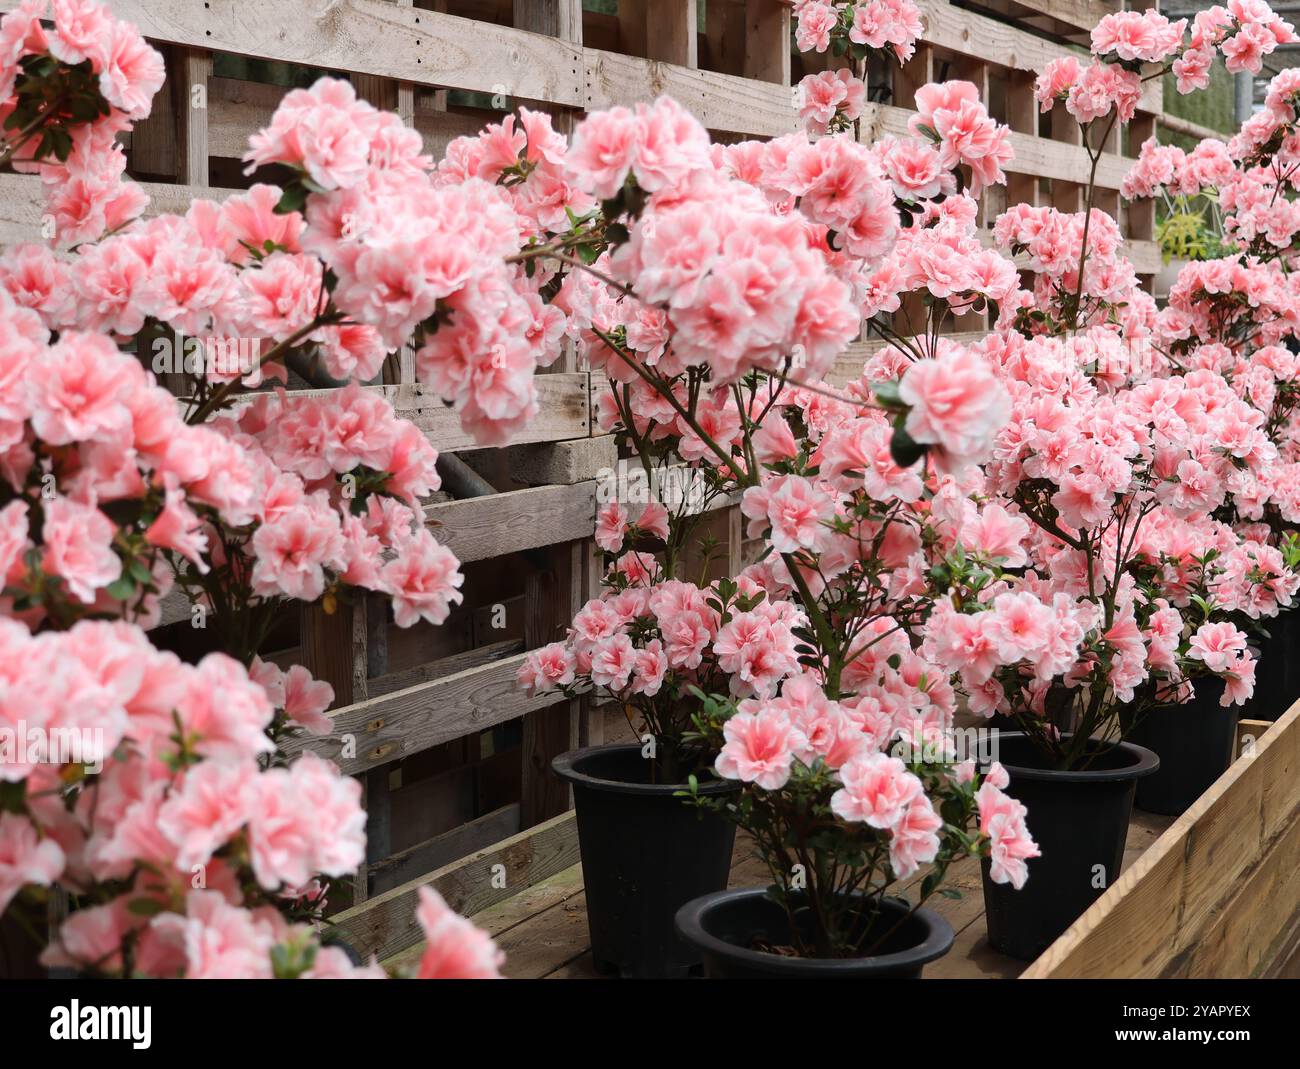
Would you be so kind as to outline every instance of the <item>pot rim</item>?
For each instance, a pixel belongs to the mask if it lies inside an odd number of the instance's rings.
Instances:
[[[664,784],[636,783],[599,777],[581,771],[575,766],[590,756],[621,751],[641,751],[640,743],[617,743],[592,746],[569,751],[552,759],[551,767],[560,778],[570,783],[599,791],[631,795],[654,796],[672,795],[689,789],[688,783]],[[699,780],[698,793],[706,796],[721,795],[740,791],[740,782],[720,779],[716,780]]]
[[[1132,742],[1120,741],[1109,748],[1120,750],[1130,757],[1130,763],[1122,768],[1108,769],[1058,770],[1001,762],[1013,779],[1018,778],[1024,781],[1033,781],[1067,783],[1093,783],[1116,782],[1139,779],[1154,773],[1160,768],[1160,758],[1154,751]],[[999,732],[997,738],[1029,738],[1028,733],[1021,731]],[[1071,733],[1063,733],[1066,738]]]
[[[921,943],[904,951],[853,958],[791,958],[738,946],[711,934],[703,926],[701,918],[721,903],[752,898],[762,898],[770,902],[766,888],[747,887],[722,890],[696,898],[680,907],[675,916],[675,927],[685,940],[709,953],[754,966],[771,967],[774,963],[788,962],[814,964],[819,972],[855,973],[868,963],[879,969],[925,964],[944,956],[953,946],[955,934],[949,922],[942,916],[926,907],[918,907],[913,914],[927,926],[928,933]],[[884,902],[911,907],[905,900],[886,895]]]

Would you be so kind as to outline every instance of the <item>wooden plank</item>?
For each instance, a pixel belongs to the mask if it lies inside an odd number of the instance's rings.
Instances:
[[[164,46],[159,49],[165,60],[165,82],[153,99],[149,116],[136,122],[129,132],[128,163],[132,173],[175,177],[177,170],[177,121],[175,109],[178,65],[177,50]]]
[[[501,493],[494,496],[453,501],[425,506],[425,519],[439,541],[450,548],[463,563],[591,536],[595,530],[596,482],[591,480],[571,485],[536,487]]]
[[[1122,0],[1015,0],[1010,7],[1036,12],[1062,23],[1085,30],[1090,30],[1105,15],[1123,10],[1126,6]]]
[[[799,125],[789,89],[770,82],[761,82],[717,72],[691,69],[685,66],[591,49],[585,49],[586,109],[592,111],[619,105],[630,106],[666,94],[674,97],[709,129],[761,136],[773,136],[798,130]]]
[[[744,6],[736,0],[713,0],[705,5],[705,33],[707,49],[707,58],[701,57],[696,65],[730,74],[751,77],[745,69],[746,51],[746,14]]]
[[[1127,212],[1128,227],[1125,236],[1132,239],[1151,241],[1154,237],[1155,215],[1155,202],[1152,198],[1128,203]],[[1155,119],[1149,116],[1137,115],[1129,125],[1129,149],[1136,156],[1142,143],[1155,135]]]
[[[551,767],[551,759],[578,746],[581,702],[574,700],[536,711],[523,718],[521,821],[523,827],[529,827],[565,811],[572,805],[569,786],[557,777]],[[531,650],[561,638],[583,601],[583,593],[580,554],[585,543],[579,540],[557,546],[551,551],[552,567],[530,574],[525,584],[525,643]]]
[[[1274,726],[1274,722],[1246,719],[1238,720],[1234,757],[1253,755],[1263,734]]]
[[[195,49],[178,49],[177,54],[179,69],[175,72],[177,135],[177,181],[196,187],[207,187],[209,183],[208,103],[209,81],[212,75],[213,61],[211,52]]]
[[[369,864],[371,896],[381,894],[479,850],[485,849],[518,833],[520,829],[520,806],[511,803],[391,856],[386,853]],[[384,769],[367,772],[367,777],[386,774]]]
[[[345,773],[354,774],[485,729],[564,700],[562,695],[547,694],[529,698],[519,689],[515,678],[525,655],[520,654],[332,711],[333,726],[329,735],[300,737],[284,741],[283,747],[289,755],[308,750],[334,761]]]
[[[588,377],[586,373],[538,375],[535,379],[540,411],[527,425],[512,434],[504,444],[510,445],[561,440],[588,436],[591,427],[588,391]],[[393,402],[398,414],[416,424],[443,453],[481,447],[472,436],[461,428],[458,415],[421,383],[382,387]]]
[[[454,910],[468,916],[503,901],[522,890],[573,865],[578,859],[576,826],[572,813],[566,813],[413,881],[378,895],[331,918],[343,937],[365,957],[373,953],[384,960],[418,944],[421,932],[415,918],[420,886],[429,886],[437,890]]]
[[[374,75],[429,86],[441,86],[576,106],[582,104],[582,61],[578,46],[551,37],[419,8],[400,6],[386,0],[341,0],[305,5],[299,0],[211,0],[201,5],[184,0],[114,0],[114,14],[135,24],[146,37],[165,42],[335,70]],[[12,10],[18,0],[0,0],[0,11]]]
[[[1176,972],[1200,939],[1214,930],[1219,916],[1239,889],[1269,887],[1279,876],[1274,864],[1279,856],[1294,869],[1294,853],[1286,855],[1300,811],[1300,709],[1298,702],[1263,737],[1253,757],[1236,761],[1225,775],[1161,836],[1155,845],[1028,969],[1025,978],[1098,977],[1156,977]],[[1248,945],[1238,947],[1233,958],[1197,959],[1214,976],[1244,960],[1256,960],[1265,953],[1268,931],[1253,930]]]
[[[744,0],[744,54],[743,75],[748,78],[772,82],[784,86],[791,85],[791,12],[789,7],[777,0]]]
[[[516,28],[554,37],[580,45],[582,41],[582,0],[513,0],[514,24]]]
[[[499,939],[502,934],[552,906],[582,894],[581,865],[573,865],[501,902],[474,914],[472,918],[477,927]],[[420,942],[383,962],[385,968],[392,972],[400,972],[416,968],[426,945]],[[507,960],[506,971],[510,970],[510,961]]]
[[[331,612],[326,612],[321,602],[300,606],[302,663],[316,679],[326,681],[333,687],[335,696],[332,708],[341,708],[366,697],[366,653],[364,635],[358,649],[356,630],[354,626],[356,611],[352,604],[340,601]],[[364,610],[361,623],[364,628]]]
[[[646,58],[693,68],[698,67],[697,34],[698,11],[696,0],[655,0],[655,4],[646,4]]]
[[[1300,819],[1296,819],[1224,902],[1183,953],[1171,963],[1164,975],[1179,978],[1249,978],[1262,972],[1286,952],[1300,915]]]
[[[34,175],[0,174],[0,246],[39,240],[42,215],[46,207],[39,177]],[[233,191],[213,190],[189,185],[147,182],[139,182],[140,186],[151,199],[144,215],[150,217],[166,213],[185,214],[195,197],[208,197],[221,201]]]
[[[958,7],[944,0],[916,0],[922,19],[924,41],[957,54],[1013,71],[1041,72],[1051,61],[1066,55],[1086,57],[1086,49],[1056,42],[1003,21],[988,18],[978,12]],[[1162,80],[1155,79],[1143,85],[1139,106],[1142,110],[1159,114],[1162,110]],[[1087,26],[1095,25],[1096,19]]]
[[[522,638],[488,644],[399,671],[370,678],[367,682],[368,697],[377,697],[480,666],[523,652],[525,648]]]

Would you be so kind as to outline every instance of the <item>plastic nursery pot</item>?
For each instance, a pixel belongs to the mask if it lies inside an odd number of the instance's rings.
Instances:
[[[736,827],[717,814],[702,810],[673,795],[687,785],[650,783],[651,764],[635,743],[587,748],[563,754],[551,762],[556,773],[573,787],[593,960],[599,971],[635,978],[684,977],[701,964],[698,952],[678,938],[672,923],[676,911],[691,899],[727,886]],[[700,778],[699,794],[717,796],[738,792],[739,784]]]
[[[882,901],[880,923],[885,931],[898,924],[875,954],[854,958],[799,958],[753,948],[755,943],[782,947],[791,943],[790,920],[784,908],[759,887],[716,892],[691,901],[678,911],[676,921],[681,937],[697,948],[703,959],[705,977],[717,979],[920,979],[924,965],[945,955],[954,943],[954,931],[944,918],[923,907],[908,916],[909,904],[893,898]]]
[[[1103,893],[1119,874],[1137,782],[1160,767],[1160,759],[1149,750],[1125,741],[1096,755],[1084,770],[1066,771],[1047,768],[1027,735],[1017,732],[996,734],[996,755],[1011,776],[1007,792],[1028,807],[1027,824],[1042,854],[1028,863],[1028,879],[1021,890],[991,881],[989,860],[983,864],[983,886],[989,944],[1000,952],[1022,960],[1033,960]]]
[[[1192,805],[1223,773],[1231,763],[1235,742],[1238,711],[1236,707],[1222,707],[1219,700],[1225,687],[1221,679],[1206,679],[1195,683],[1196,695],[1190,703],[1157,707],[1143,714],[1127,736],[1128,741],[1151,750],[1160,758],[1158,770],[1138,782],[1135,804],[1138,809],[1155,814],[1179,815]]]
[[[1236,710],[1241,719],[1276,721],[1300,698],[1300,609],[1289,609],[1264,622],[1270,637],[1259,642],[1254,692],[1251,698]]]

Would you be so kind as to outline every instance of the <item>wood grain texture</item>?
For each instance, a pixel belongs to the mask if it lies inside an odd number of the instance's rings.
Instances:
[[[513,18],[515,28],[555,37],[574,44],[582,44],[582,21],[583,17],[581,0],[513,0]]]
[[[452,550],[462,562],[476,561],[591,536],[595,529],[596,483],[592,480],[570,485],[535,487],[489,496],[430,505],[425,508],[425,519],[437,539]]]
[[[212,75],[213,61],[211,52],[199,49],[177,50],[178,71],[174,74],[176,93],[177,147],[178,181],[197,187],[207,187],[209,183],[209,82]]]
[[[185,0],[114,0],[114,14],[134,23],[146,37],[161,41],[341,71],[375,75],[430,86],[442,86],[578,106],[582,95],[582,62],[577,45],[506,26],[490,25],[452,15],[375,0],[211,0],[203,5]],[[14,0],[3,0],[0,9],[11,9]]]
[[[1237,976],[1265,966],[1268,951],[1290,925],[1298,903],[1294,884],[1296,825],[1300,820],[1300,706],[1298,702],[1261,738],[1253,757],[1240,758],[1100,899],[1029,968],[1024,978],[1119,977],[1145,978],[1172,975]],[[1255,914],[1259,923],[1236,922],[1234,942],[1223,937],[1226,911],[1243,895],[1235,914]],[[1205,941],[1218,951],[1197,949]],[[1276,899],[1266,911],[1263,902]]]
[[[520,829],[520,807],[515,803],[492,811],[421,843],[392,855],[385,854],[382,858],[369,866],[370,892],[372,896],[394,889],[450,863],[491,846],[518,833]],[[383,775],[383,770],[378,770],[366,776]]]
[[[287,740],[282,747],[291,756],[308,750],[333,761],[346,773],[353,774],[405,757],[563,701],[563,695],[547,694],[529,698],[517,687],[516,676],[525,654],[520,654],[347,706],[331,713],[332,727],[330,735],[303,737]]]
[[[571,794],[568,784],[558,778],[551,767],[551,759],[577,746],[581,702],[569,701],[530,713],[524,718],[522,740],[521,825],[529,827],[565,811],[571,806]],[[525,588],[525,644],[533,650],[561,638],[567,625],[582,604],[582,579],[577,558],[583,542],[554,546],[550,553],[551,567],[527,576]]]
[[[771,82],[784,86],[791,85],[791,10],[778,0],[744,0],[744,55],[742,72],[745,77]]]
[[[365,957],[374,952],[381,960],[390,958],[420,943],[421,931],[415,919],[420,887],[428,885],[439,892],[452,909],[467,916],[506,900],[522,890],[574,865],[578,859],[576,824],[571,813],[566,813],[399,887],[380,894],[331,918],[344,938]],[[505,887],[494,886],[494,877],[503,876]]]
[[[1062,44],[1013,25],[986,17],[975,11],[960,8],[944,0],[916,0],[923,24],[922,40],[934,46],[1011,71],[1041,72],[1051,61],[1068,54],[1084,57],[1087,50]],[[1143,85],[1138,107],[1144,111],[1158,114],[1163,111],[1162,81],[1157,79]],[[1089,30],[1101,18],[1099,12],[1088,25]]]

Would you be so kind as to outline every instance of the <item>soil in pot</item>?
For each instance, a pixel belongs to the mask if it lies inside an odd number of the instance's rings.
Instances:
[[[703,957],[705,977],[717,979],[919,979],[925,964],[946,954],[954,940],[953,930],[945,919],[925,907],[912,912],[909,904],[899,899],[885,899],[873,927],[885,936],[878,944],[874,930],[867,933],[863,946],[872,946],[873,954],[852,958],[802,958],[786,952],[793,942],[789,913],[761,887],[714,892],[684,905],[677,915],[677,930]],[[860,895],[865,909],[868,900]]]
[[[989,942],[997,951],[1022,960],[1033,960],[1073,923],[1119,875],[1137,782],[1159,768],[1159,758],[1151,751],[1131,743],[1121,743],[1093,756],[1085,770],[1065,771],[1048,768],[1027,735],[1018,732],[997,734],[995,755],[1011,776],[1007,792],[1028,807],[1027,824],[1041,851],[1041,856],[1028,862],[1028,879],[1021,890],[991,881],[987,859],[983,867],[983,884]]]
[[[676,795],[686,784],[651,783],[653,764],[642,756],[639,745],[627,744],[587,748],[562,755],[553,761],[554,771],[573,786],[593,960],[600,971],[635,978],[680,977],[699,970],[700,954],[678,937],[673,925],[674,914],[686,901],[727,886],[736,827],[719,815],[695,807]],[[700,777],[700,794],[716,796],[737,792],[738,784]]]
[[[1231,762],[1235,745],[1238,711],[1236,706],[1223,707],[1220,703],[1224,688],[1223,680],[1212,678],[1196,681],[1193,701],[1184,704],[1157,707],[1141,715],[1127,734],[1128,741],[1154,751],[1160,759],[1159,769],[1138,781],[1135,803],[1138,809],[1155,814],[1179,815],[1192,805],[1226,770]]]

